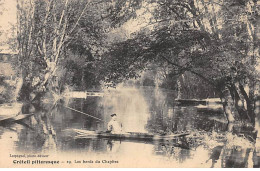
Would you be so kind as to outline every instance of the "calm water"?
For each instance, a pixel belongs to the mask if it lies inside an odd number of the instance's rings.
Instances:
[[[120,88],[105,91],[104,97],[88,97],[85,99],[64,99],[53,106],[53,103],[47,103],[37,106],[24,108],[25,113],[31,108],[35,108],[38,112],[32,117],[18,123],[1,123],[0,130],[0,145],[5,148],[6,155],[13,154],[51,154],[57,158],[70,158],[92,160],[94,161],[101,158],[107,161],[117,160],[126,167],[136,167],[141,166],[150,167],[154,166],[171,167],[260,167],[259,140],[255,141],[251,139],[250,128],[233,125],[228,125],[225,121],[223,115],[210,112],[198,112],[196,107],[186,106],[187,107],[176,106],[174,100],[176,97],[176,93],[172,91],[150,88]],[[78,140],[74,139],[72,129],[76,128],[90,130],[106,130],[106,125],[110,119],[110,113],[117,113],[119,121],[121,122],[125,131],[134,132],[165,133],[175,133],[188,132],[192,134],[185,139],[179,139],[174,141],[155,142],[133,141],[118,141],[106,139],[84,139]],[[101,119],[104,121],[100,121],[65,108],[64,106],[68,106]],[[116,165],[109,165],[113,167]]]

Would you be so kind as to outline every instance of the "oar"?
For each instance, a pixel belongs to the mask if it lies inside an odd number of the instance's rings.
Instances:
[[[64,107],[77,112],[90,117],[94,118],[103,122],[105,122],[105,121],[101,119],[94,116],[88,114],[81,111],[79,111],[75,109],[71,108],[67,106],[64,106]]]

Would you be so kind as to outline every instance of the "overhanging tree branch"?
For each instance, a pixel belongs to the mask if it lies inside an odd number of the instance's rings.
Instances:
[[[69,31],[69,35],[70,34],[74,31],[78,24],[86,9],[91,1],[88,1],[85,6],[77,20],[75,24],[74,23],[74,27]]]
[[[169,60],[169,59],[162,55],[159,56],[161,57],[165,60],[170,64],[176,66],[182,70],[185,70],[190,72],[194,74],[195,75],[196,75],[201,78],[208,83],[216,88],[216,84],[215,83],[211,81],[207,78],[201,74],[194,71],[187,67],[184,67],[173,62]]]

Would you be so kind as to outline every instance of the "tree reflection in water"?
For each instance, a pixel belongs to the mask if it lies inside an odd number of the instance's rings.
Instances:
[[[53,125],[52,120],[52,116],[53,112],[57,112],[57,108],[53,105],[43,106],[46,108],[39,108],[39,106],[33,106],[33,104],[26,104],[28,105],[23,108],[24,109],[23,113],[28,113],[28,109],[35,108],[37,109],[33,111],[34,113],[35,114],[28,119],[17,123],[21,125],[22,125],[26,128],[19,130],[18,134],[19,136],[19,141],[17,141],[17,146],[19,151],[30,152],[35,153],[33,152],[54,153],[57,149],[57,147],[56,132]],[[47,108],[48,110],[45,109]]]
[[[143,88],[138,91],[131,90],[131,93],[116,93],[112,96],[100,97],[92,97],[88,99],[72,99],[65,101],[58,101],[58,104],[42,104],[39,106],[34,106],[35,110],[35,115],[19,123],[8,124],[0,127],[7,127],[13,130],[13,134],[17,134],[18,138],[13,140],[15,145],[14,148],[18,151],[37,153],[51,153],[60,151],[64,152],[68,151],[77,154],[99,153],[113,155],[131,156],[135,153],[142,153],[147,159],[154,156],[171,162],[181,163],[188,167],[196,161],[199,167],[260,167],[259,139],[257,138],[257,134],[252,126],[241,123],[237,124],[228,124],[223,120],[223,116],[212,113],[199,113],[194,106],[176,106],[173,101],[175,94],[166,90],[160,90]],[[144,141],[117,141],[105,139],[91,139],[75,140],[73,133],[65,135],[64,130],[68,130],[74,128],[92,130],[104,130],[110,118],[109,115],[115,108],[119,111],[125,111],[129,116],[133,110],[136,117],[143,112],[148,112],[149,116],[142,117],[142,122],[147,119],[145,125],[139,125],[134,129],[144,127],[149,133],[162,133],[166,134],[188,132],[191,134],[185,138],[181,138],[171,141],[150,142]],[[78,110],[88,113],[105,121],[104,123],[64,108],[64,103]],[[132,98],[140,98],[140,92],[143,97],[142,104],[146,103],[145,111],[138,106],[130,110],[127,106],[133,106],[138,105],[138,99],[133,100]],[[121,120],[132,124],[132,117],[123,116],[124,113],[119,113],[125,118]],[[4,141],[2,137],[7,133],[7,128],[0,131],[1,136],[0,142]],[[135,97],[135,93],[139,93],[139,95]]]

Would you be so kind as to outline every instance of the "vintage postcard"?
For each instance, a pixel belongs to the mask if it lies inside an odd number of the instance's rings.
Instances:
[[[259,137],[260,123],[260,55],[260,2],[255,0],[85,0],[0,0],[0,143],[1,149],[0,168],[260,168],[260,141]]]

